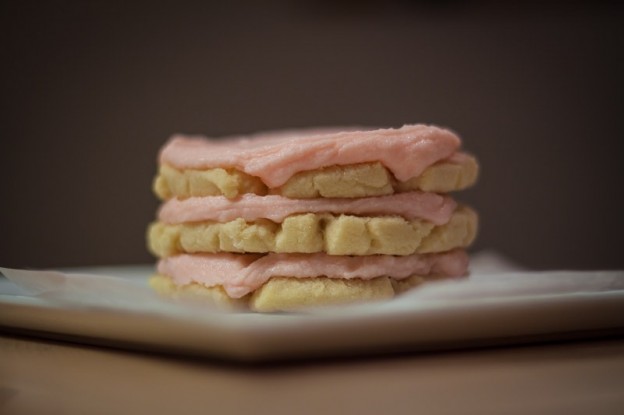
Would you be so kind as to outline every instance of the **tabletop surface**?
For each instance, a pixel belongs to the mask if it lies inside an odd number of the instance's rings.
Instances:
[[[346,414],[412,413],[513,414],[617,414],[624,408],[624,340],[621,336],[602,339],[444,352],[361,357],[350,359],[312,360],[275,364],[251,365],[224,363],[220,361],[148,354],[4,334],[0,338],[0,414],[55,413],[106,414],[139,413],[216,413],[221,414],[242,413],[301,414],[335,413]]]

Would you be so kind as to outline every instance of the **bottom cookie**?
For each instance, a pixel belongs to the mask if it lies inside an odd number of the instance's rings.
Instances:
[[[257,290],[241,298],[230,298],[221,286],[208,287],[195,282],[184,285],[178,285],[168,276],[157,274],[150,279],[149,284],[158,293],[171,298],[177,299],[181,298],[204,302],[220,309],[248,309],[258,312],[290,311],[310,307],[376,301],[388,299],[428,281],[457,277],[439,276],[420,276],[414,275],[405,279],[399,280],[388,277],[378,277],[370,280],[354,279],[342,279],[322,277],[306,278],[282,277],[275,277],[271,278]]]

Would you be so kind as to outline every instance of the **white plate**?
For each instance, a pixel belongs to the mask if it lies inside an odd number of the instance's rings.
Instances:
[[[29,281],[25,290],[0,277],[0,326],[11,331],[121,347],[200,355],[248,361],[415,350],[428,350],[586,336],[624,331],[624,273],[619,271],[603,272],[577,272],[473,274],[469,281],[433,284],[393,300],[380,303],[323,309],[296,314],[223,313],[190,304],[173,304],[156,298],[143,286],[152,267],[139,266],[81,269],[81,273],[113,275],[120,278],[84,277],[59,281],[53,278],[55,286],[52,290],[44,277]],[[98,283],[97,296],[89,278]]]

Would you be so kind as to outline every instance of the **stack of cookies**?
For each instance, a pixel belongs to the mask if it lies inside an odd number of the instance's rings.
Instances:
[[[159,171],[154,184],[154,191],[164,202],[148,232],[148,246],[159,259],[156,275],[149,281],[154,290],[173,297],[191,295],[222,306],[244,307],[261,312],[292,310],[304,307],[386,299],[433,279],[467,276],[468,259],[465,249],[476,238],[477,216],[473,210],[454,201],[446,193],[468,187],[476,181],[478,166],[474,157],[460,151],[460,139],[448,130],[426,125],[408,125],[397,129],[359,130],[314,130],[290,131],[214,140],[201,137],[173,136],[161,150]]]

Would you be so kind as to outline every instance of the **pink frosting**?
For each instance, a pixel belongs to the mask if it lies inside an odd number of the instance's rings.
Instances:
[[[222,253],[205,255],[191,255],[185,254],[161,259],[158,264],[158,273],[172,277],[177,285],[184,285],[196,282],[208,286],[222,286],[230,297],[239,298],[257,289],[273,276],[290,276],[301,278],[322,276],[347,279],[358,278],[367,280],[381,276],[389,276],[399,280],[414,275],[437,275],[455,277],[467,275],[468,257],[464,250],[454,250],[446,253],[402,256],[375,255],[371,256],[331,256],[323,253],[311,254],[277,254],[273,253],[263,256],[259,255]]]
[[[159,212],[159,220],[171,224],[212,220],[212,221],[225,222],[240,218],[250,222],[259,219],[267,219],[280,223],[289,215],[300,213],[325,213],[365,215],[397,215],[409,219],[424,219],[439,225],[448,222],[456,206],[456,202],[449,197],[433,193],[416,191],[383,196],[352,199],[329,199],[325,198],[309,199],[291,199],[277,195],[260,196],[253,194],[246,194],[234,199],[229,199],[223,196],[205,197],[194,197],[182,200],[171,199],[164,203]]]
[[[179,168],[235,168],[257,177],[270,187],[281,186],[295,173],[329,166],[381,161],[401,182],[417,176],[429,166],[440,160],[450,157],[460,147],[460,139],[450,131],[433,126],[421,125],[407,125],[397,129],[384,129],[360,131],[313,130],[288,131],[244,137],[234,137],[216,140],[198,136],[190,137],[179,135],[173,136],[163,148],[160,154],[160,162]]]

